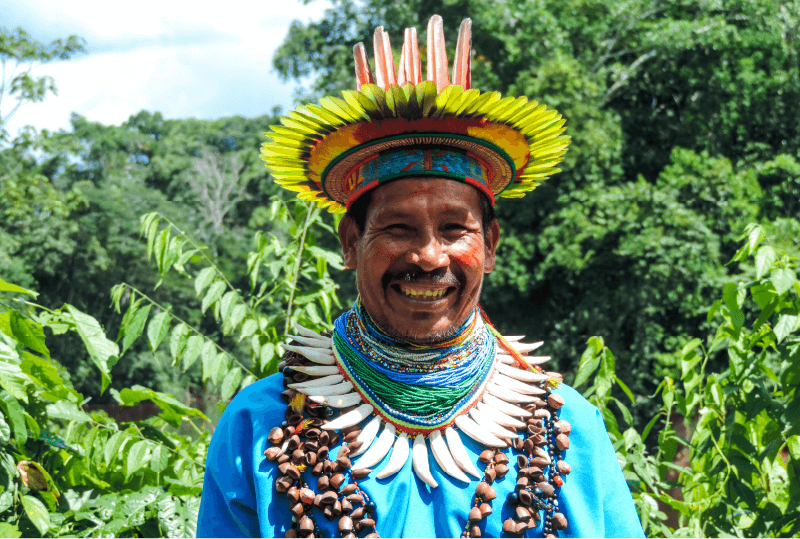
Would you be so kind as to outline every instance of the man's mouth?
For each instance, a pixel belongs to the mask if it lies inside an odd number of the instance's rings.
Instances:
[[[391,285],[393,289],[406,297],[418,301],[428,301],[433,302],[441,299],[450,294],[456,287],[451,287],[434,289],[408,286],[410,285],[403,284],[401,285],[396,283]]]

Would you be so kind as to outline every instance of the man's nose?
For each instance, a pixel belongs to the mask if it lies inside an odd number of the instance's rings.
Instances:
[[[426,234],[419,238],[419,244],[412,250],[410,262],[417,265],[424,271],[432,271],[436,269],[449,266],[449,258],[441,241],[433,234]]]

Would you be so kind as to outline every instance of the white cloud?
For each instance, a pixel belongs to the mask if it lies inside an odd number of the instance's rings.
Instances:
[[[284,37],[292,20],[318,19],[329,5],[326,0],[305,7],[297,0],[270,0],[266,2],[176,2],[147,0],[134,3],[37,1],[22,9],[19,2],[0,1],[0,9],[10,20],[3,23],[9,29],[20,25],[35,38],[44,41],[75,34],[86,38],[89,53],[70,60],[41,66],[33,74],[53,76],[60,93],[38,104],[25,104],[12,118],[7,126],[12,133],[26,124],[49,129],[68,128],[70,112],[75,111],[91,120],[117,125],[140,110],[160,111],[168,118],[215,118],[236,114],[251,116],[268,113],[276,104],[288,109],[292,104],[295,84],[283,84],[272,68],[272,55]]]

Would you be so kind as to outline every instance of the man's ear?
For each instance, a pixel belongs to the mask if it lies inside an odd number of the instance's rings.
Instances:
[[[338,234],[342,250],[345,267],[348,269],[355,269],[357,258],[357,248],[359,237],[359,233],[358,228],[355,222],[349,215],[345,215],[341,220],[338,229]]]
[[[501,233],[498,221],[495,218],[490,225],[484,237],[485,244],[484,273],[490,273],[495,268],[495,260],[496,250],[500,237]]]

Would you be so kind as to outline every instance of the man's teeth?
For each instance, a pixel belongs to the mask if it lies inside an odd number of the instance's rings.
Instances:
[[[446,291],[445,289],[435,291],[429,290],[416,290],[409,288],[402,288],[402,292],[407,296],[420,298],[424,297],[425,298],[437,299],[442,297]]]

